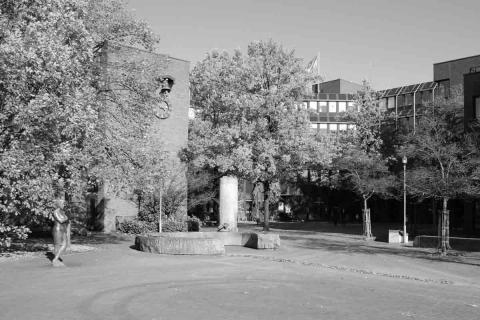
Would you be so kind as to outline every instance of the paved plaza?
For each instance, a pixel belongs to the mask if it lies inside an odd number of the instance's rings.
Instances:
[[[133,241],[116,237],[94,238],[87,244],[95,250],[68,254],[64,259],[67,268],[52,268],[44,253],[33,257],[0,262],[0,319],[214,319],[383,319],[478,319],[480,314],[480,255],[473,253],[456,253],[443,261],[430,250],[376,242],[366,243],[355,234],[273,229],[281,235],[282,247],[277,251],[258,250],[240,247],[228,247],[226,256],[172,256],[143,253],[131,248]]]

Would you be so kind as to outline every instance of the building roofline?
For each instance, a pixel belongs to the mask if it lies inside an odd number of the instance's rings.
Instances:
[[[191,61],[179,58],[177,58],[165,53],[161,53],[140,48],[119,43],[115,41],[109,40],[108,43],[112,43],[114,45],[131,49],[146,53],[153,54],[159,56],[166,56],[166,57],[171,59],[189,63],[191,63]]]
[[[456,61],[458,61],[467,59],[476,58],[476,57],[480,58],[480,55],[473,55],[471,56],[460,58],[444,61],[435,63],[432,65],[445,64],[443,63],[448,63]]]

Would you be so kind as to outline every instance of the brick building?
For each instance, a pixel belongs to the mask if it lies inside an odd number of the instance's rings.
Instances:
[[[179,181],[179,185],[187,192],[186,171],[178,156],[178,152],[187,145],[188,133],[188,111],[190,104],[189,79],[189,62],[164,54],[154,53],[135,48],[108,43],[104,48],[104,54],[102,58],[105,68],[106,75],[122,69],[115,66],[125,66],[135,62],[148,67],[149,71],[158,75],[159,86],[166,85],[172,86],[168,96],[168,107],[170,111],[168,117],[159,114],[155,119],[148,136],[161,142],[162,147],[168,154],[170,166],[176,170],[176,177]],[[87,211],[94,217],[96,228],[101,229],[106,232],[114,230],[116,217],[136,216],[138,212],[138,205],[130,195],[120,198],[111,197],[100,189],[93,195],[89,197]],[[186,202],[180,209],[186,213]],[[142,77],[142,73],[137,76]]]

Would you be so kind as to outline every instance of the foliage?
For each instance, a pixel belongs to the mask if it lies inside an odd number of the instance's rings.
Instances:
[[[281,177],[298,174],[309,160],[329,161],[331,156],[325,147],[310,137],[308,116],[304,110],[298,110],[296,101],[299,101],[310,78],[293,51],[287,51],[280,45],[272,41],[250,43],[245,56],[237,51],[231,56],[225,52],[221,54],[214,52],[208,56],[194,68],[191,75],[192,103],[197,112],[198,118],[191,124],[188,148],[185,153],[185,159],[198,168],[210,168],[222,175],[234,175],[248,180],[255,184],[262,184],[264,189],[265,229],[268,230],[269,205],[273,192]],[[313,158],[306,155],[311,149],[320,149]]]
[[[394,177],[388,172],[388,159],[383,158],[381,151],[383,145],[382,132],[382,125],[388,120],[388,116],[380,107],[377,93],[371,89],[368,83],[364,82],[364,90],[358,93],[356,97],[353,110],[348,110],[348,117],[355,125],[355,129],[340,137],[341,152],[339,157],[334,160],[334,167],[339,174],[336,178],[341,187],[350,189],[363,198],[364,205],[363,214],[363,231],[366,238],[372,238],[370,215],[368,207],[368,200],[375,194],[380,194],[387,195],[389,188],[394,186],[395,182]]]
[[[11,246],[12,240],[16,239],[20,240],[25,239],[28,237],[28,233],[30,233],[29,229],[23,226],[13,226],[2,223],[0,223],[0,250],[3,248],[7,248]]]
[[[197,217],[193,216],[189,216],[187,219],[188,231],[191,232],[199,232],[201,228],[201,220]]]
[[[462,124],[459,118],[461,104],[455,103],[455,99],[437,102],[433,105],[417,120],[416,131],[405,135],[403,146],[398,151],[400,156],[405,155],[408,159],[409,168],[407,174],[408,193],[420,198],[432,198],[441,199],[443,203],[443,208],[439,232],[440,241],[439,246],[442,254],[446,254],[449,247],[449,222],[448,201],[453,198],[475,196],[480,189],[475,179],[479,164],[478,156],[479,152],[478,142],[471,134],[463,133]]]
[[[181,221],[167,220],[162,225],[162,232],[186,232],[188,231],[188,227],[186,222],[185,221]]]
[[[158,225],[149,222],[136,219],[131,219],[133,220],[125,220],[119,223],[118,226],[118,230],[121,232],[131,234],[144,234],[152,232],[157,232],[158,230]]]
[[[212,172],[213,170],[200,169],[196,168],[192,165],[189,165],[187,170],[188,192],[188,202],[187,206],[189,215],[193,212],[197,212],[204,205],[215,199],[219,191],[219,189],[217,181],[218,177]],[[202,212],[202,216],[207,213]]]
[[[105,80],[106,66],[101,62],[108,41],[151,49],[157,40],[145,24],[132,17],[120,2],[112,0],[5,0],[0,3],[0,144],[2,151],[0,162],[0,212],[10,219],[32,215],[51,216],[53,198],[61,190],[66,192],[68,201],[74,201],[86,188],[87,180],[99,185],[103,181],[111,181],[119,188],[113,192],[123,192],[144,177],[146,170],[157,164],[151,159],[157,159],[158,153],[145,156],[143,138],[151,118],[153,103],[159,99],[152,96],[152,81],[147,71],[142,79],[134,76],[140,70],[146,70],[146,66],[130,64],[121,66],[121,72],[111,72],[110,83],[114,83],[115,90],[109,90]],[[93,175],[94,179],[86,180],[87,175]]]

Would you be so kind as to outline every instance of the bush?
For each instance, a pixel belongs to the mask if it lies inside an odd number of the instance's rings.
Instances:
[[[119,223],[118,228],[119,231],[124,233],[135,234],[143,234],[151,232],[157,232],[158,230],[158,226],[153,223],[142,221],[135,219],[131,220],[126,220]]]
[[[162,223],[162,232],[184,232],[188,231],[188,227],[186,222],[182,221],[178,221],[168,220]]]
[[[200,230],[201,222],[199,218],[195,216],[190,216],[192,217],[188,217],[187,221],[188,229],[189,232],[199,232]]]
[[[27,239],[29,233],[31,232],[30,229],[24,226],[14,226],[2,223],[0,223],[0,251],[4,248],[9,248],[11,245],[13,239],[20,239],[22,240]]]

